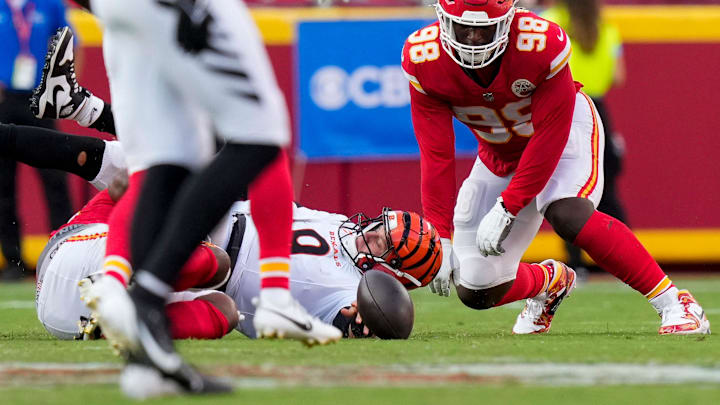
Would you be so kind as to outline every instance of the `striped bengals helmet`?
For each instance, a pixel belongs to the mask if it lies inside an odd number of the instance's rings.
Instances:
[[[427,285],[436,275],[440,268],[442,261],[442,247],[439,235],[434,227],[417,213],[405,211],[395,211],[386,207],[378,218],[368,218],[361,214],[353,217],[340,226],[347,231],[341,233],[341,244],[358,268],[364,271],[372,269],[380,270],[392,275],[397,279],[409,290]],[[384,226],[388,249],[379,256],[366,253],[357,253],[353,237],[351,243],[347,243],[348,230],[352,228],[352,234],[364,238],[364,232],[376,229],[380,224]]]

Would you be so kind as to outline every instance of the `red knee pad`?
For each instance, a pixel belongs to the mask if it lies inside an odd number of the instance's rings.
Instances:
[[[174,286],[176,291],[183,291],[192,288],[206,285],[217,273],[218,265],[215,255],[210,246],[202,243],[192,254],[181,270]]]
[[[228,321],[219,309],[206,300],[198,299],[191,301],[186,301],[173,303],[166,306],[166,312],[170,321],[172,335],[173,339],[219,339],[229,332],[229,325]]]

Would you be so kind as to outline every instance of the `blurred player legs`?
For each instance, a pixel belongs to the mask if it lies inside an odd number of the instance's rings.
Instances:
[[[140,269],[136,275],[137,285],[131,293],[137,312],[137,321],[129,318],[117,322],[119,334],[124,331],[134,357],[161,370],[191,392],[225,390],[194,372],[179,359],[170,341],[163,305],[178,270],[194,245],[209,232],[231,205],[263,169],[278,158],[280,149],[288,142],[287,118],[282,99],[256,30],[243,4],[233,1],[201,2],[160,2],[130,1],[120,5],[113,2],[93,2],[93,6],[106,27],[104,49],[113,98],[119,139],[127,146],[128,161],[131,172],[147,170],[131,232],[133,261]],[[267,236],[261,235],[261,256],[273,282],[274,296],[290,298],[287,287],[292,194],[287,167],[279,163],[281,182],[274,184],[281,192],[266,187],[257,190],[275,209],[255,212],[258,225]],[[212,139],[210,128],[228,142],[207,167],[208,157],[197,152]],[[136,323],[136,335],[128,323]],[[261,303],[269,297],[261,294]]]

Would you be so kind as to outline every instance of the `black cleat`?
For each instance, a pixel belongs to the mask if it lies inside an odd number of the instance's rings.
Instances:
[[[130,353],[128,360],[128,365],[121,381],[121,387],[128,396],[135,398],[172,394],[208,394],[232,392],[232,386],[215,378],[201,374],[183,360],[175,350],[170,332],[164,301],[146,291],[141,286],[136,285],[130,294],[135,307],[137,316],[138,348]],[[152,380],[157,383],[143,383],[143,379]],[[160,388],[163,392],[155,392]],[[152,378],[153,373],[158,375]]]
[[[34,90],[30,100],[30,110],[36,118],[62,119],[73,119],[89,97],[91,93],[78,85],[75,74],[73,33],[69,27],[64,27],[59,29],[51,39],[42,73],[41,83]]]

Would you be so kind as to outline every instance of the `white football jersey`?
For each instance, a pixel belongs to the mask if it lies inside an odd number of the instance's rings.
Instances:
[[[348,306],[356,299],[357,288],[362,275],[342,249],[338,233],[338,227],[347,217],[337,214],[303,208],[294,207],[290,286],[292,295],[313,315],[327,323],[331,323],[341,308]],[[234,299],[239,310],[246,318],[237,328],[244,334],[254,339],[255,333],[252,321],[255,310],[251,300],[258,295],[260,286],[259,271],[259,248],[257,231],[249,214],[249,203],[241,202],[234,205],[225,222],[218,227],[213,235],[213,242],[226,249],[232,258],[234,247],[237,255],[232,275],[225,292]],[[244,221],[245,225],[242,240],[238,250],[237,240],[238,228],[235,232],[235,241],[231,241],[234,227]],[[239,215],[245,215],[244,219],[239,219]]]

